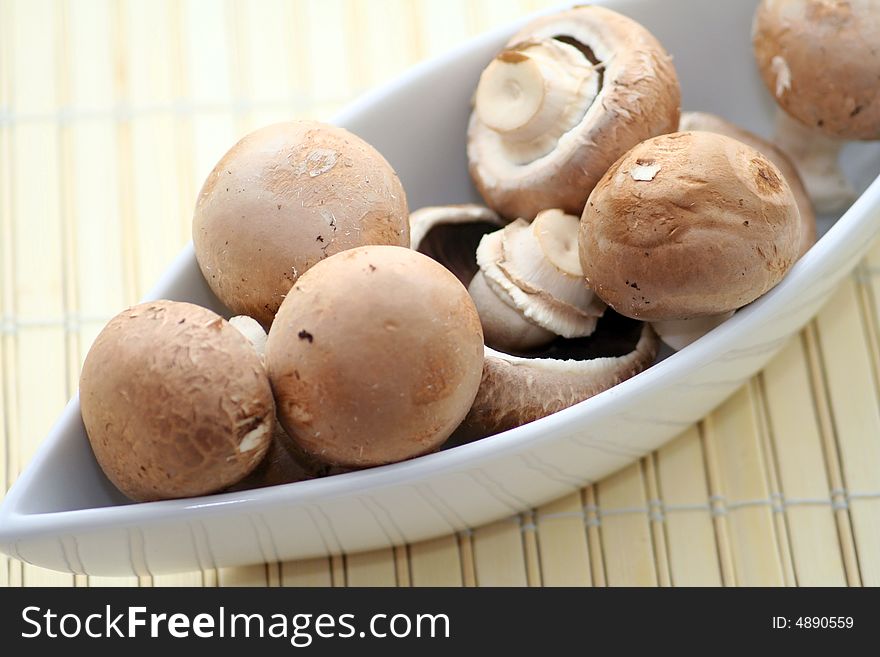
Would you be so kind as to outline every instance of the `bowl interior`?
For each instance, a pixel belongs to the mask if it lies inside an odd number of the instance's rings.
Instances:
[[[336,122],[356,132],[380,150],[400,174],[412,210],[426,205],[480,201],[466,172],[465,135],[470,99],[481,71],[516,25],[482,36],[438,59],[419,66],[389,85],[365,96],[336,118]],[[757,75],[751,55],[750,24],[755,3],[749,0],[719,4],[695,0],[665,0],[661,2],[622,1],[611,6],[645,24],[672,53],[683,89],[683,109],[713,112],[767,137],[771,134],[775,106]],[[123,505],[129,503],[105,478],[92,455],[74,398],[54,430],[47,446],[28,467],[32,494],[20,496],[18,511],[28,515]],[[189,247],[181,255],[147,298],[170,298],[198,303],[222,313],[226,312],[206,286]],[[880,171],[880,144],[859,143],[846,146],[843,168],[861,193]],[[827,230],[834,218],[824,217],[819,232]],[[251,491],[248,496],[259,496],[261,491]],[[468,450],[467,444],[453,449]]]

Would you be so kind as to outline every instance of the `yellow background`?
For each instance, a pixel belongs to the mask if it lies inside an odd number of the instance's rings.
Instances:
[[[0,0],[0,310],[2,317],[0,400],[0,493],[15,480],[76,387],[80,364],[94,336],[112,315],[139,299],[189,239],[192,208],[199,185],[218,158],[242,135],[258,126],[292,117],[326,118],[357,94],[388,79],[415,62],[441,52],[475,34],[550,3],[538,1],[479,0]],[[0,585],[306,585],[461,585],[880,584],[880,417],[877,380],[880,373],[880,248],[848,278],[816,321],[764,371],[710,417],[661,450],[600,483],[527,514],[421,544],[363,554],[151,578],[114,579],[57,574],[0,556]]]

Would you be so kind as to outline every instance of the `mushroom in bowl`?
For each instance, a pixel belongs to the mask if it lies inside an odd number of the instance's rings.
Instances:
[[[670,57],[653,35],[637,22],[609,9],[595,6],[581,6],[533,20],[509,39],[505,47],[481,74],[468,129],[467,152],[471,176],[486,203],[504,217],[532,219],[542,210],[554,208],[579,216],[593,187],[618,157],[644,139],[677,130],[681,89]]]
[[[226,153],[205,181],[198,197],[192,227],[195,252],[202,272],[215,295],[235,314],[249,315],[268,328],[286,294],[299,276],[320,260],[343,250],[367,244],[405,245],[409,244],[407,198],[395,171],[375,148],[345,129],[312,121],[294,121],[266,126],[247,135]]]
[[[681,348],[731,316],[735,310],[757,299],[778,283],[798,257],[801,243],[801,221],[793,192],[777,167],[758,151],[734,139],[714,133],[696,131],[675,133],[650,139],[632,149],[612,166],[591,194],[579,228],[580,259],[587,281],[601,299],[624,316],[652,322],[663,340],[674,348]]]
[[[218,314],[191,303],[155,300],[127,309],[111,320],[98,336],[85,359],[80,380],[80,402],[83,421],[97,461],[111,482],[131,500],[144,501],[193,496],[216,492],[238,482],[258,465],[268,450],[275,423],[275,407],[269,381],[259,356],[245,337]]]
[[[777,144],[793,157],[818,213],[823,214],[841,211],[856,198],[855,190],[840,169],[838,160],[844,140],[880,140],[880,95],[877,90],[880,67],[880,50],[877,45],[880,34],[880,13],[876,0],[762,0],[755,12],[752,30],[754,56],[763,81],[781,110],[777,117]]]

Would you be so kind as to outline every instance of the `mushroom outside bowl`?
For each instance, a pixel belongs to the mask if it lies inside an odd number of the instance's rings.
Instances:
[[[630,463],[664,443],[710,411],[757,371],[811,318],[858,261],[880,229],[880,144],[852,144],[844,150],[844,168],[862,195],[831,228],[828,217],[819,226],[828,231],[772,291],[693,344],[610,390],[541,420],[480,441],[400,463],[293,484],[195,498],[130,504],[103,475],[89,446],[75,396],[0,508],[0,550],[25,561],[57,570],[96,575],[154,574],[356,551],[420,540],[488,522],[567,494]],[[470,99],[482,69],[522,21],[487,34],[418,67],[352,105],[335,120],[375,146],[399,172],[413,208],[479,200],[468,177],[465,144]],[[683,89],[683,109],[714,112],[766,137],[771,133],[774,108],[755,67],[749,35],[755,0],[708,3],[701,0],[610,0],[604,4],[639,21],[652,31],[673,55]],[[201,275],[190,246],[180,256],[148,296],[189,301],[222,311]]]

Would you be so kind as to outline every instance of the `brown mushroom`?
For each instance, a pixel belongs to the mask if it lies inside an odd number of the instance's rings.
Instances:
[[[647,368],[655,359],[658,347],[657,337],[649,327],[610,312],[604,314],[589,337],[570,338],[554,337],[551,332],[549,345],[542,340],[525,349],[509,348],[507,353],[486,347],[480,387],[471,410],[446,445],[450,446],[483,437],[535,420],[584,400]],[[476,261],[475,224],[441,223],[437,233],[430,227],[424,231],[425,241],[413,243],[413,249],[427,248],[474,293],[479,271]],[[522,313],[498,299],[501,309],[509,309],[510,332],[515,332],[524,319]],[[556,255],[565,258],[569,250],[567,237],[562,242]],[[486,222],[480,226],[485,238],[495,226]],[[438,208],[433,217],[443,217]],[[563,218],[558,224],[564,226],[567,221]],[[552,231],[543,238],[553,237]]]
[[[755,149],[776,165],[789,185],[796,200],[801,221],[801,241],[798,254],[802,256],[816,242],[816,218],[811,201],[805,189],[797,169],[788,155],[776,146],[751,132],[715,115],[703,112],[684,112],[681,117],[680,131],[704,131],[717,133],[737,140]]]
[[[854,200],[855,192],[836,163],[843,140],[880,140],[880,96],[877,92],[880,63],[880,11],[875,0],[762,0],[754,16],[752,36],[755,57],[765,84],[785,114],[779,117],[776,139],[781,148],[792,156],[818,212],[829,213],[842,209]]]
[[[622,315],[645,320],[670,320],[722,314],[746,305],[777,284],[797,258],[801,239],[801,224],[794,195],[778,168],[756,150],[727,136],[706,132],[683,132],[652,138],[635,147],[611,167],[591,195],[581,221],[580,256],[587,281],[600,298]]]
[[[236,314],[250,315],[268,327],[281,303],[298,276],[325,257],[352,247],[369,244],[409,245],[408,212],[404,190],[391,166],[372,146],[342,128],[311,121],[296,121],[271,125],[246,135],[221,159],[207,179],[199,195],[193,221],[194,249],[203,274],[217,297]]]
[[[81,414],[97,461],[112,483],[135,502],[193,496],[216,492],[240,480],[256,467],[268,449],[275,422],[275,409],[270,384],[259,357],[247,340],[221,317],[208,309],[184,302],[154,301],[131,307],[113,318],[97,337],[84,362],[80,382]]]
[[[468,156],[471,175],[486,203],[503,216],[531,220],[543,209],[558,208],[569,214],[580,215],[590,192],[607,168],[630,148],[646,138],[678,129],[680,89],[670,56],[645,28],[625,16],[601,7],[580,6],[534,20],[513,36],[481,75],[468,130]]]
[[[367,246],[345,251],[318,263],[298,280],[283,303],[269,333],[266,358],[281,423],[303,451],[322,462],[351,467],[361,467],[398,461],[433,451],[444,442],[468,412],[479,385],[483,361],[483,338],[476,309],[462,284],[444,267],[414,250],[385,246]]]

